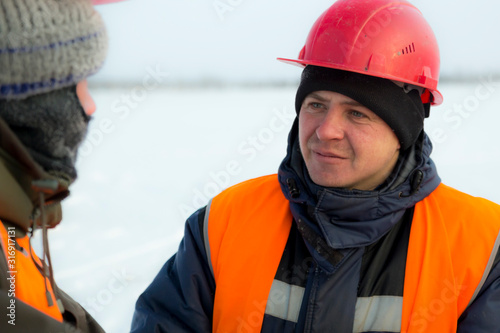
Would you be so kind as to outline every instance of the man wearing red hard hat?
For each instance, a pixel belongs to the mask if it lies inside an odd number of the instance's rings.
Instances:
[[[86,78],[99,70],[105,60],[107,49],[107,36],[104,23],[92,5],[111,1],[71,0],[63,1],[39,0],[2,0],[0,7],[0,237],[0,298],[2,318],[0,324],[0,332],[103,332],[102,328],[79,304],[57,287],[54,281],[47,238],[47,229],[57,226],[62,218],[61,201],[69,195],[68,187],[76,178],[75,162],[78,148],[85,136],[91,115],[95,110],[95,105],[87,90]],[[42,229],[43,255],[39,258],[31,248],[30,238],[38,227]]]
[[[500,332],[500,206],[484,199],[472,197],[442,184],[430,155],[433,147],[423,128],[424,119],[429,115],[431,106],[442,103],[442,96],[437,89],[439,73],[439,52],[433,32],[418,9],[405,0],[339,0],[321,15],[315,23],[297,60],[279,59],[304,67],[295,102],[297,117],[289,136],[287,155],[280,166],[278,174],[249,180],[224,191],[188,219],[184,238],[177,252],[165,265],[152,283],[138,299],[131,332],[410,332],[470,332],[479,333]]]

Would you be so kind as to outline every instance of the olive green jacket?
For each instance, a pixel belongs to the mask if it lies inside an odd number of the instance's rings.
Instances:
[[[29,153],[4,121],[0,117],[0,221],[7,227],[16,227],[16,237],[23,237],[29,232],[45,224],[47,228],[53,228],[62,220],[61,201],[69,195],[68,188],[69,184],[46,173],[31,157]],[[10,301],[8,296],[7,263],[5,254],[0,247],[0,332],[48,332],[52,333],[81,332],[105,332],[94,319],[75,301],[61,290],[54,283],[53,287],[62,303],[65,309],[63,315],[64,323],[59,322],[23,302],[16,300],[16,326],[7,323],[6,309]],[[45,289],[39,291],[45,294]]]

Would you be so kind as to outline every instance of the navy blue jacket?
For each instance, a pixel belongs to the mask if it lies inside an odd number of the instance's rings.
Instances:
[[[398,319],[401,308],[407,250],[414,205],[432,192],[441,183],[430,156],[431,144],[426,136],[422,136],[416,145],[403,155],[389,179],[374,191],[351,191],[318,187],[309,179],[297,146],[295,123],[289,138],[288,154],[280,167],[278,177],[284,194],[290,202],[294,222],[271,289],[287,290],[287,309],[273,305],[273,298],[269,297],[261,332],[399,332]],[[202,208],[193,214],[186,223],[185,235],[176,254],[166,263],[152,283],[138,299],[132,325],[132,332],[210,332],[212,325],[213,301],[216,286],[208,264],[205,249],[203,228],[206,208]],[[462,315],[458,323],[458,332],[490,333],[500,331],[500,255],[497,255],[490,273],[478,296]],[[249,327],[242,325],[241,332],[250,331]],[[376,307],[366,305],[378,302]]]

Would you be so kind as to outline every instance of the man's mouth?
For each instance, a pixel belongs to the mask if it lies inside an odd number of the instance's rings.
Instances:
[[[312,150],[313,153],[321,158],[340,159],[345,159],[347,158],[343,156],[334,152],[330,152],[321,150]]]

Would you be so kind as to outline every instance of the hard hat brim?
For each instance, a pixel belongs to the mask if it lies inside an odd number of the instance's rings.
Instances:
[[[414,82],[415,81],[403,80],[402,78],[389,75],[385,73],[376,73],[370,72],[368,73],[364,71],[355,69],[348,66],[344,66],[337,64],[307,60],[302,60],[282,58],[277,58],[278,61],[288,64],[294,65],[303,68],[309,65],[324,67],[342,70],[367,75],[379,77],[387,79],[406,83],[423,87],[429,90],[432,96],[432,100],[431,104],[435,106],[442,104],[443,100],[442,94],[436,89],[429,88],[428,86]],[[437,80],[435,84],[437,86]]]

